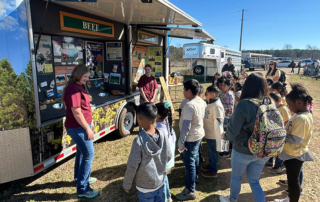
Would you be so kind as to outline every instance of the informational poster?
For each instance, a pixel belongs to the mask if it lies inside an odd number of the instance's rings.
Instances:
[[[107,60],[123,60],[122,47],[122,42],[106,42],[106,52]]]
[[[52,49],[52,45],[51,36],[45,35],[41,35],[41,37],[38,50],[37,49],[36,61],[37,73],[38,75],[49,74],[53,74],[53,62]],[[38,36],[37,34],[34,35],[35,47],[37,46]]]
[[[158,77],[163,76],[163,58],[162,47],[148,47],[147,56],[148,54],[148,62],[146,62],[152,66],[152,75],[155,75],[153,76]]]
[[[60,36],[52,36],[53,47],[54,59],[54,65],[57,66],[74,65],[83,64],[83,57],[82,40],[77,38]]]
[[[102,78],[103,76],[103,43],[93,42],[86,42],[86,63],[87,65],[90,69],[90,77],[91,79],[98,78]]]
[[[136,72],[133,72],[133,80],[136,82],[138,82],[140,78],[144,73],[144,66],[146,65],[147,55],[147,50],[148,48],[144,46],[141,46],[137,45],[133,51],[132,58],[132,64],[133,70]]]
[[[72,72],[75,67],[76,66],[56,66],[55,69],[55,76],[56,86],[66,85],[70,77]]]

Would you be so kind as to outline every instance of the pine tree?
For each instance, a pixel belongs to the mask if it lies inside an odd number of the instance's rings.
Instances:
[[[28,117],[27,110],[24,98],[25,98],[26,81],[23,75],[18,77],[14,71],[9,61],[5,58],[0,61],[0,130],[7,130],[19,128],[23,127],[27,127],[28,121]]]

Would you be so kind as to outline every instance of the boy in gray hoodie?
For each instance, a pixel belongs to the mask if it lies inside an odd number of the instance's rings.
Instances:
[[[138,124],[143,129],[140,133],[140,135],[135,138],[133,142],[129,158],[127,164],[127,170],[124,178],[123,187],[126,192],[130,192],[129,191],[135,178],[136,186],[138,190],[138,196],[140,201],[165,201],[163,193],[164,186],[163,185],[166,172],[166,164],[171,160],[172,154],[167,137],[164,135],[160,129],[156,129],[154,125],[157,115],[157,107],[152,103],[144,103],[139,106],[137,110]]]

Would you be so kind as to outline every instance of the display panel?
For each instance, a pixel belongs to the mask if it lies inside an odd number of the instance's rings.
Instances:
[[[41,75],[46,74],[46,75],[51,74],[53,74],[53,62],[52,45],[51,36],[47,35],[41,35],[39,46],[37,51],[36,60],[37,75]],[[37,44],[39,35],[37,34],[34,35],[34,40],[35,44]]]
[[[138,82],[140,78],[144,73],[144,67],[146,63],[147,56],[147,52],[148,48],[144,46],[140,46],[139,45],[135,46],[133,51],[132,58],[133,76],[133,81]]]
[[[86,41],[86,61],[87,65],[90,69],[90,79],[98,78],[102,78],[103,76],[103,60],[104,56],[103,51],[103,43],[94,42],[90,42]]]
[[[82,40],[77,38],[62,36],[52,36],[53,49],[54,57],[54,65],[57,66],[74,65],[83,64],[83,57]]]
[[[106,54],[107,60],[121,60],[123,59],[122,50],[122,42],[107,42],[106,45]]]
[[[156,77],[164,76],[163,75],[163,58],[162,47],[148,47],[147,55],[148,63],[149,64],[152,66],[152,72],[151,74]]]

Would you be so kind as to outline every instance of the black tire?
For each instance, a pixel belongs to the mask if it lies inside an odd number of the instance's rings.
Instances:
[[[133,130],[136,125],[136,113],[135,109],[131,106],[126,106],[122,109],[118,122],[118,132],[117,132],[119,137],[125,137],[131,134]]]
[[[249,67],[249,71],[254,71],[254,68]]]
[[[198,65],[196,66],[195,66],[193,70],[195,76],[196,75],[203,75],[204,73],[204,67],[202,65]]]

